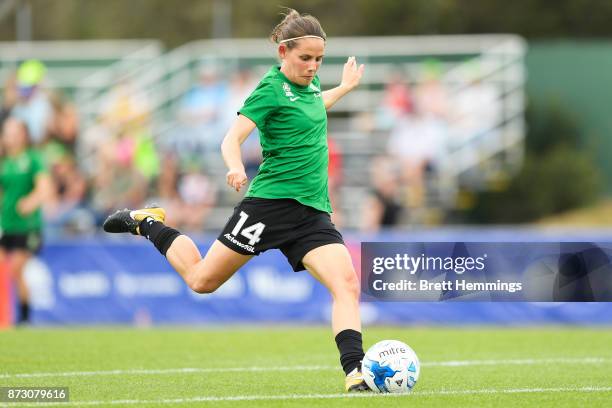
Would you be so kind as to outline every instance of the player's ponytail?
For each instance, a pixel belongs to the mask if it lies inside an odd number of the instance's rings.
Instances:
[[[269,37],[271,41],[277,44],[283,43],[290,49],[296,45],[295,40],[304,37],[316,37],[326,40],[326,35],[319,22],[315,17],[305,14],[300,15],[295,9],[287,8],[283,19],[273,30]]]

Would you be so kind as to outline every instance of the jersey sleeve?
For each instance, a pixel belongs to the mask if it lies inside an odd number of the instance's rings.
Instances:
[[[253,121],[260,130],[264,128],[266,121],[270,115],[276,111],[278,107],[278,99],[271,83],[267,82],[262,82],[246,100],[242,108],[238,112]]]
[[[48,171],[46,163],[42,155],[37,151],[32,151],[31,158],[32,162],[32,166],[31,170],[34,177],[38,176],[40,174],[48,173]]]

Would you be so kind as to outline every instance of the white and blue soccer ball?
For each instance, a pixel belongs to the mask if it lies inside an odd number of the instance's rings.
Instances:
[[[374,392],[387,393],[403,393],[410,392],[415,385],[419,377],[420,371],[420,364],[416,353],[406,344],[400,341],[394,340],[383,340],[370,347],[365,356],[362,362],[362,372],[366,383]]]

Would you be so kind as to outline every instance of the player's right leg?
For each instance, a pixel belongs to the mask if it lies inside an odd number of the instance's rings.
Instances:
[[[152,207],[137,210],[120,210],[108,217],[103,226],[105,232],[118,233],[130,233],[144,236],[152,242],[158,250],[162,253],[191,289],[199,293],[211,293],[219,287],[253,256],[245,255],[236,252],[216,240],[203,259],[195,244],[190,238],[163,224],[165,217],[165,209],[158,207]]]

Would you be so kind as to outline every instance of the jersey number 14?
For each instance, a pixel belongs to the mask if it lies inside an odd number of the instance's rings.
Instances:
[[[249,215],[242,211],[240,211],[240,218],[233,229],[231,233],[233,236],[237,236],[239,234],[249,239],[249,245],[254,245],[260,241],[260,237],[266,225],[260,222],[259,222],[243,229],[242,228],[249,216]]]

